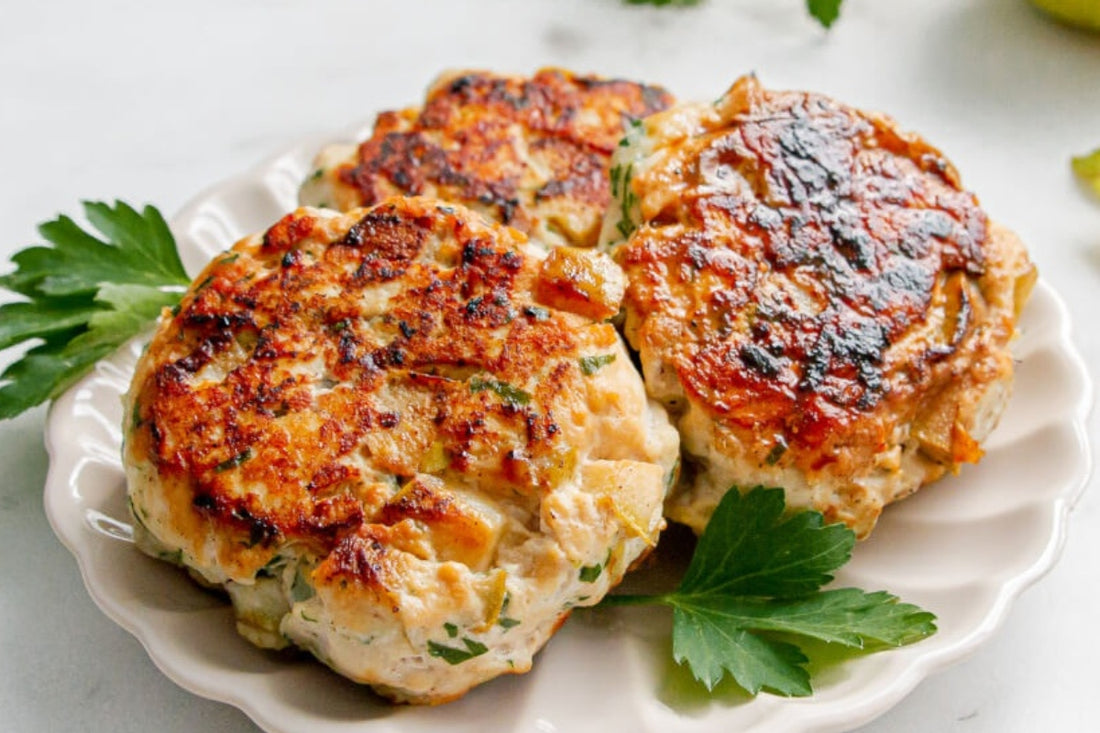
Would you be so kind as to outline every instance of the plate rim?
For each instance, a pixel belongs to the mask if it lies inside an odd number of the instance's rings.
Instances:
[[[876,692],[847,707],[832,705],[806,718],[805,704],[782,707],[777,715],[766,720],[783,726],[781,730],[834,731],[866,724],[896,705],[926,678],[971,656],[1002,627],[1015,600],[1053,568],[1064,550],[1072,511],[1086,489],[1094,467],[1086,426],[1094,405],[1094,385],[1073,338],[1073,324],[1064,298],[1041,276],[1034,287],[1053,306],[1058,331],[1043,342],[1052,345],[1077,377],[1080,389],[1071,410],[1059,411],[1057,424],[1070,423],[1075,450],[1080,462],[1059,493],[1048,502],[1053,510],[1044,546],[1028,567],[999,584],[994,601],[979,623],[955,644],[915,656]],[[52,402],[46,415],[45,440],[49,461],[43,499],[50,528],[77,561],[86,590],[104,614],[138,640],[161,673],[192,694],[236,706],[260,727],[273,733],[291,731],[263,711],[263,705],[247,696],[198,682],[195,670],[165,657],[154,633],[126,612],[94,583],[94,565],[76,536],[69,535],[69,524],[56,504],[64,497],[78,497],[69,486],[72,458],[66,454],[60,423],[94,371]],[[207,206],[235,188],[259,183],[264,184],[290,161],[308,160],[323,144],[358,139],[370,124],[359,122],[332,133],[311,135],[237,174],[206,187],[184,204],[168,223],[183,248],[189,243],[202,251],[202,246],[182,235]],[[366,723],[373,730],[397,730],[398,716]],[[104,361],[110,361],[148,337],[148,332],[137,337]]]

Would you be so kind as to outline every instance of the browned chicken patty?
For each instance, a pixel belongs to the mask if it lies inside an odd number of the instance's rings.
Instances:
[[[370,138],[358,145],[333,146],[319,154],[314,172],[302,187],[301,204],[346,209],[373,204],[390,195],[428,195],[464,204],[497,221],[515,227],[543,245],[595,246],[603,213],[610,200],[607,178],[609,156],[624,134],[625,124],[670,106],[673,98],[661,88],[623,80],[579,75],[560,69],[543,69],[530,78],[477,71],[452,72],[439,78],[429,89],[424,107],[380,113]]]
[[[496,675],[529,670],[533,656],[576,605],[594,605],[657,540],[663,499],[678,457],[678,440],[662,408],[650,400],[618,334],[604,319],[618,311],[623,275],[606,255],[560,248],[547,255],[514,230],[487,221],[463,207],[412,197],[346,213],[302,208],[215,259],[195,281],[175,313],[166,313],[138,366],[128,397],[124,459],[138,547],[188,568],[198,579],[229,591],[243,636],[264,647],[299,645],[342,673],[398,701],[443,702]]]
[[[1014,364],[1008,346],[1036,273],[1017,237],[990,221],[974,195],[962,188],[957,172],[939,151],[882,115],[862,112],[815,93],[766,91],[753,77],[744,77],[714,104],[687,106],[650,117],[636,128],[613,160],[612,185],[617,198],[604,225],[603,240],[628,275],[625,333],[639,352],[649,392],[673,410],[685,451],[684,481],[669,500],[666,515],[701,531],[725,490],[762,484],[785,487],[791,505],[813,507],[867,535],[885,505],[983,455],[979,443],[995,425],[1010,392]]]

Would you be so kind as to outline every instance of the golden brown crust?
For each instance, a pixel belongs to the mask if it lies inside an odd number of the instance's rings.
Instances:
[[[811,478],[825,474],[839,482],[842,499],[823,507],[832,518],[845,518],[867,531],[881,505],[853,483],[881,469],[881,454],[914,436],[925,457],[944,468],[929,471],[929,478],[982,455],[974,434],[982,395],[1012,377],[1007,344],[1014,332],[1015,313],[1002,296],[1032,270],[1017,240],[994,234],[974,195],[962,189],[952,164],[919,137],[900,132],[889,118],[856,110],[814,93],[765,91],[753,78],[743,78],[713,107],[688,126],[674,111],[647,121],[656,155],[632,172],[632,190],[639,200],[643,223],[615,253],[627,274],[627,334],[644,359],[671,371],[688,402],[719,426],[712,448],[759,467],[794,468]],[[846,499],[869,505],[844,517]]]
[[[678,451],[678,438],[660,407],[651,402],[613,325],[583,315],[589,308],[616,312],[622,275],[607,256],[590,252],[574,263],[597,285],[580,298],[541,298],[545,253],[513,229],[492,223],[464,207],[425,198],[396,198],[345,214],[302,208],[215,259],[184,296],[177,312],[165,313],[127,393],[124,457],[136,546],[185,567],[204,583],[224,587],[233,603],[240,633],[263,648],[299,645],[339,672],[397,701],[438,704],[500,674],[523,672],[572,607],[598,603],[663,529],[662,504]]]
[[[582,344],[606,342],[608,327],[532,301],[539,263],[517,250],[518,237],[428,200],[393,200],[348,218],[324,219],[306,209],[290,214],[267,231],[258,247],[247,240],[211,264],[151,345],[146,361],[150,365],[137,386],[130,449],[152,459],[159,473],[192,486],[195,515],[257,549],[292,540],[325,550],[365,521],[394,525],[405,519],[463,527],[449,500],[422,487],[396,503],[388,498],[393,486],[378,487],[377,477],[363,476],[352,453],[367,450],[376,469],[404,481],[421,471],[425,455],[435,454],[436,470],[477,471],[485,486],[497,479],[501,491],[536,494],[550,487],[566,450],[568,430],[554,410],[562,393],[583,391],[581,370],[574,353]],[[384,304],[371,293],[389,288]]]
[[[625,281],[621,271],[606,254],[570,247],[560,247],[551,251],[540,267],[537,295],[539,300],[557,308],[598,320],[604,320],[618,315],[625,288]]]
[[[672,97],[660,88],[622,80],[577,75],[561,69],[545,69],[528,78],[471,71],[445,77],[433,86],[422,109],[379,114],[373,135],[359,146],[357,159],[340,167],[335,174],[344,188],[340,207],[371,205],[390,195],[429,195],[466,205],[535,237],[542,232],[573,245],[595,245],[599,222],[610,199],[607,180],[608,159],[628,120],[640,118],[669,106]]]

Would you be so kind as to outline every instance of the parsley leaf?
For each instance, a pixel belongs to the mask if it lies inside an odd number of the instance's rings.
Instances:
[[[530,394],[505,382],[475,377],[468,382],[471,393],[476,393],[488,390],[495,393],[508,403],[514,406],[525,405],[532,399]]]
[[[633,218],[634,209],[637,204],[637,196],[632,188],[633,170],[633,164],[628,164],[624,167],[620,165],[613,166],[609,173],[613,196],[619,200],[620,216],[616,228],[625,242],[637,227]]]
[[[592,356],[580,357],[578,361],[582,372],[586,376],[591,376],[604,366],[611,364],[615,361],[617,355],[613,354],[607,354]]]
[[[464,649],[452,647],[429,640],[428,645],[429,656],[441,658],[450,665],[457,665],[488,652],[487,646],[477,641],[463,636],[462,641],[465,647]]]
[[[189,283],[167,223],[154,207],[147,206],[140,212],[124,203],[84,202],[85,217],[103,239],[77,225],[65,215],[39,226],[40,235],[51,244],[25,248],[11,257],[16,270],[0,277],[0,287],[22,296],[22,301],[0,305],[0,350],[34,340],[41,341],[0,374],[0,419],[9,418],[58,395],[103,358],[154,320],[163,308],[178,303],[183,288]]]
[[[579,576],[580,581],[587,583],[595,582],[602,573],[603,568],[602,564],[597,564],[593,565],[580,567]]]
[[[240,466],[252,457],[252,453],[250,448],[246,448],[245,450],[221,462],[214,467],[215,472],[224,472]]]
[[[826,29],[830,28],[839,16],[841,7],[843,0],[806,0],[806,6],[809,14],[819,22]]]
[[[935,632],[934,616],[885,592],[868,592],[853,588],[821,590],[832,578],[832,572],[849,560],[855,541],[854,533],[842,524],[825,525],[820,512],[804,511],[784,516],[783,490],[758,487],[744,495],[734,487],[723,497],[699,542],[679,587],[671,593],[652,596],[609,596],[604,605],[662,604],[673,608],[673,656],[677,662],[687,665],[696,679],[712,690],[727,674],[752,695],[765,690],[792,697],[812,694],[806,656],[793,640],[801,636],[854,649],[912,643]]]
[[[1082,182],[1088,185],[1097,196],[1100,196],[1100,147],[1090,153],[1072,158],[1072,169]]]

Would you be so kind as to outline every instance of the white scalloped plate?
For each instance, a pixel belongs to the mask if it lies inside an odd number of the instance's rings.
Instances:
[[[236,705],[270,733],[466,731],[661,731],[665,733],[716,731],[836,731],[861,725],[890,708],[929,674],[968,655],[997,629],[1015,597],[1052,567],[1062,546],[1069,512],[1087,478],[1091,463],[1082,425],[1092,400],[1088,377],[1070,341],[1067,312],[1059,297],[1041,281],[1022,319],[1016,393],[983,461],[887,510],[872,538],[858,546],[852,562],[841,571],[837,584],[889,590],[938,614],[940,631],[932,638],[905,648],[840,660],[817,671],[813,698],[786,699],[764,694],[754,699],[724,687],[713,697],[700,696],[669,661],[669,619],[662,609],[629,609],[578,613],[539,655],[531,674],[494,680],[457,702],[434,708],[392,707],[308,659],[287,660],[253,648],[235,633],[230,609],[222,600],[195,587],[181,572],[142,555],[129,544],[124,480],[120,464],[121,399],[140,350],[140,342],[123,349],[55,402],[46,429],[51,462],[45,492],[46,510],[55,532],[76,557],[90,594],[107,615],[140,639],[162,672],[195,694]],[[296,190],[321,139],[303,143],[247,174],[213,188],[193,201],[172,223],[184,263],[192,273],[244,234],[266,227],[295,206]],[[343,138],[358,139],[366,129],[352,129]]]

